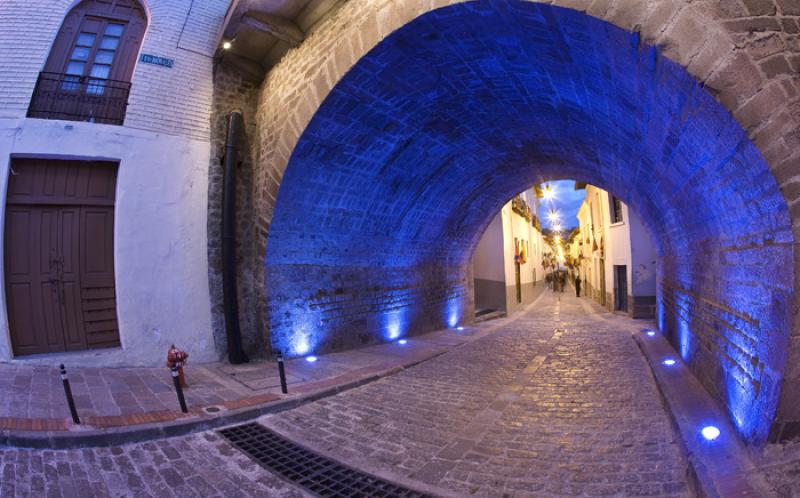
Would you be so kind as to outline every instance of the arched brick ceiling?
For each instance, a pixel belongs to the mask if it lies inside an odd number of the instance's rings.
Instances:
[[[710,365],[702,380],[723,399],[745,435],[762,439],[775,412],[785,359],[793,276],[791,223],[786,204],[766,163],[736,121],[681,68],[628,32],[575,11],[534,3],[512,1],[465,3],[429,12],[390,35],[357,63],[331,91],[301,136],[282,180],[267,245],[267,285],[272,341],[279,348],[291,342],[293,323],[315,313],[321,350],[350,345],[346,339],[326,340],[327,327],[343,329],[348,319],[362,343],[383,335],[374,318],[387,308],[367,308],[344,318],[315,308],[311,288],[324,294],[326,286],[338,288],[343,295],[370,294],[366,281],[348,282],[354,268],[363,268],[377,283],[390,272],[395,286],[424,287],[429,284],[418,274],[426,268],[441,267],[465,274],[474,246],[493,215],[511,196],[538,181],[570,177],[609,189],[638,210],[655,237],[661,258],[660,321],[687,361]],[[421,308],[415,314],[428,316],[447,299],[431,300],[417,293],[396,307]],[[389,298],[376,282],[374,300]],[[455,285],[436,281],[436,289]]]

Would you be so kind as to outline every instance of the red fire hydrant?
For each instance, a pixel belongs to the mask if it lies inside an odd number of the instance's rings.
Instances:
[[[173,344],[168,351],[166,364],[169,369],[177,367],[179,375],[179,379],[181,387],[185,388],[189,387],[186,382],[183,368],[188,358],[188,353],[179,349]]]

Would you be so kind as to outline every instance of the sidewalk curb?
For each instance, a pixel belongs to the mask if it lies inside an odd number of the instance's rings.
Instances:
[[[66,449],[113,446],[179,436],[252,420],[268,414],[279,413],[374,382],[445,354],[448,351],[441,351],[429,356],[356,380],[293,398],[276,401],[257,406],[230,410],[224,414],[208,418],[196,417],[166,423],[144,424],[121,429],[117,428],[105,430],[89,430],[75,433],[14,431],[6,430],[0,432],[0,447],[7,446],[35,449]]]
[[[648,365],[671,422],[679,439],[678,443],[688,464],[687,476],[691,490],[699,498],[723,498],[729,496],[765,496],[766,487],[754,474],[754,466],[736,430],[716,401],[702,387],[688,368],[680,362],[673,366],[674,377],[667,379],[663,369],[657,368],[665,354],[678,358],[677,353],[662,335],[645,339],[641,333],[635,332],[631,336]],[[697,434],[697,414],[687,409],[686,400],[680,400],[680,393],[689,393],[702,395],[702,401],[692,405],[694,409],[704,411],[708,416],[712,415],[716,425],[723,431],[724,436],[712,443],[701,442]]]
[[[695,458],[689,450],[678,422],[677,418],[659,379],[654,371],[651,357],[645,349],[641,337],[633,333],[631,337],[641,353],[644,360],[647,364],[658,391],[660,397],[668,413],[670,422],[676,434],[679,436],[677,441],[682,455],[685,459],[687,463],[687,478],[690,489],[693,495],[699,498],[719,498],[718,494],[712,490],[702,483],[710,481],[705,466]]]

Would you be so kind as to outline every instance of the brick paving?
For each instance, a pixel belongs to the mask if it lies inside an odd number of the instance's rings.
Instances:
[[[281,395],[276,362],[261,360],[242,365],[232,365],[224,363],[190,364],[186,368],[189,387],[184,393],[193,416],[211,417],[201,409],[211,406],[221,406],[229,410],[265,404],[356,381],[431,357],[482,332],[478,327],[452,338],[445,330],[417,337],[401,350],[396,344],[383,344],[322,357],[313,366],[302,359],[287,360],[287,377],[290,395]],[[165,368],[67,368],[77,407],[83,423],[98,428],[121,427],[169,421],[187,417],[180,412],[170,372]],[[25,431],[73,431],[58,367],[0,363],[0,398],[7,402],[0,404],[0,430]]]
[[[244,496],[286,498],[299,498],[307,496],[267,472],[232,447],[220,436],[213,432],[159,441],[104,448],[63,450],[0,449],[0,497],[61,498],[127,498],[212,497],[227,498]]]
[[[558,302],[547,294],[534,310],[491,335],[457,348],[446,354],[380,381],[282,413],[262,418],[263,423],[303,443],[355,466],[443,488],[462,496],[546,496],[550,495],[687,496],[686,463],[648,366],[631,337],[633,321],[586,313],[588,304],[566,295]]]

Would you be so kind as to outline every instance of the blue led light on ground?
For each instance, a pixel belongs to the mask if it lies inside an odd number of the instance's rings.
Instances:
[[[405,339],[401,339],[397,341],[399,343],[397,344],[403,345],[407,344],[408,341]]]
[[[307,362],[311,362],[312,363],[317,361],[319,357],[311,355],[313,356],[308,356],[305,358]]]
[[[701,431],[702,436],[708,441],[712,441],[716,439],[720,436],[721,432],[717,427],[713,426],[705,426]]]
[[[464,327],[463,326],[460,326],[456,327],[456,330],[459,331],[463,331],[464,329]]]
[[[662,363],[667,366],[672,366],[676,364],[676,360],[672,359],[667,359],[662,362]]]
[[[647,335],[651,337],[652,337],[656,335],[655,331],[649,330],[651,331],[647,331],[646,334]]]

